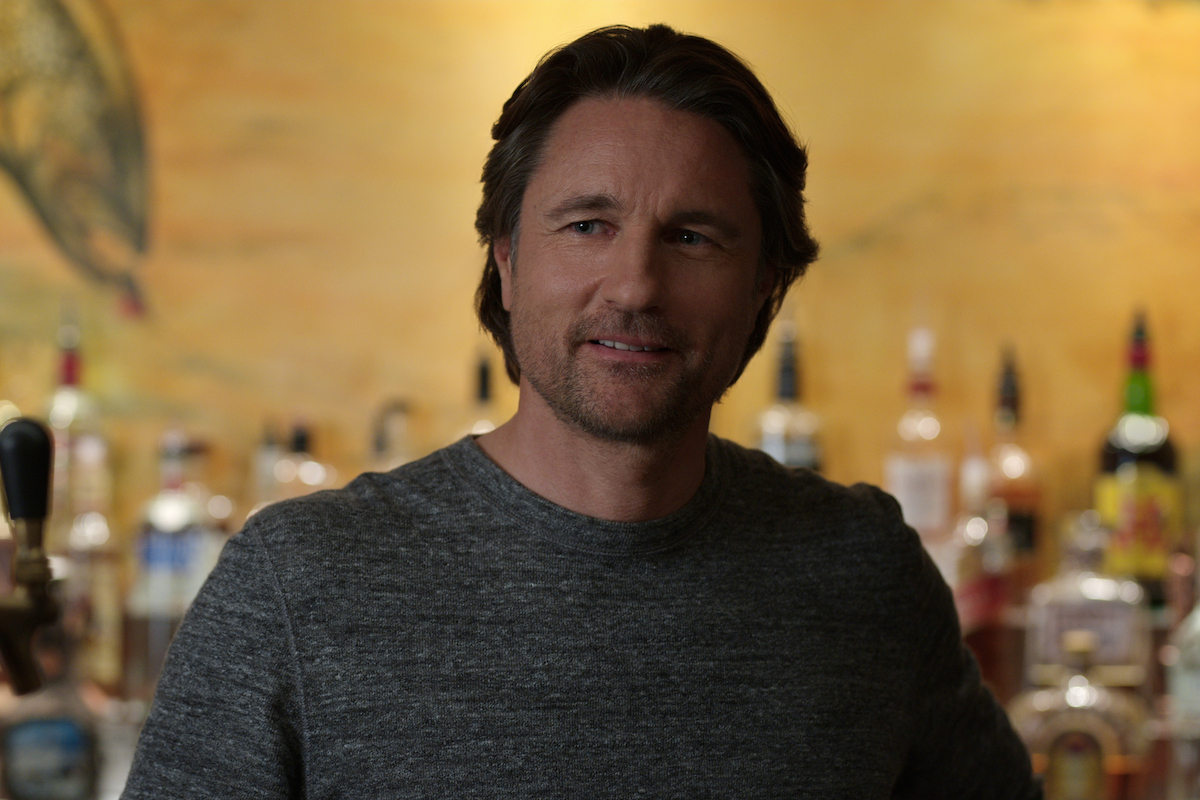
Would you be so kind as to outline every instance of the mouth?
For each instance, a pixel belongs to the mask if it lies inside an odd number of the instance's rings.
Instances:
[[[631,344],[624,342],[612,340],[590,340],[594,344],[598,344],[608,348],[622,351],[637,352],[661,352],[667,348],[644,345]]]

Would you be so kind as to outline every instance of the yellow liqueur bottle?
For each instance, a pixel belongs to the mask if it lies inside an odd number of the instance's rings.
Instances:
[[[1094,503],[1102,522],[1113,531],[1107,554],[1106,571],[1115,574],[1130,575],[1143,584],[1153,605],[1161,605],[1164,600],[1168,559],[1182,544],[1182,492],[1175,447],[1170,438],[1168,422],[1156,414],[1153,383],[1149,371],[1149,341],[1144,314],[1136,316],[1128,348],[1129,369],[1125,384],[1125,409],[1102,446],[1100,471],[1095,484]]]

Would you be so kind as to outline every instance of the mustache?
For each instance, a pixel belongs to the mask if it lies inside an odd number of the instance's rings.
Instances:
[[[614,336],[624,336],[644,341],[656,347],[677,351],[686,350],[690,345],[690,338],[683,331],[656,315],[614,310],[610,310],[597,313],[576,323],[569,332],[569,344],[575,348],[587,342]]]

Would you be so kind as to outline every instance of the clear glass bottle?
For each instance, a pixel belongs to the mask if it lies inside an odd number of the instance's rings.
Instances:
[[[74,451],[75,467],[74,472],[75,512],[69,537],[68,569],[64,586],[64,619],[76,644],[77,673],[81,680],[89,681],[112,696],[121,690],[123,612],[122,607],[122,554],[109,523],[112,489],[106,441],[100,436],[85,434],[76,439]]]
[[[383,404],[376,413],[372,432],[371,447],[371,457],[368,469],[385,473],[414,459],[410,433],[410,407],[407,401],[400,399],[394,399]]]
[[[1033,588],[1027,610],[1026,649],[1026,679],[1031,685],[1046,686],[1059,684],[1068,658],[1061,645],[1065,632],[1072,630],[1088,630],[1095,636],[1095,646],[1090,655],[1090,668],[1104,685],[1142,689],[1146,684],[1152,657],[1152,618],[1143,587],[1133,579],[1111,577],[1103,572],[1104,555],[1110,535],[1093,510],[1070,516],[1063,537],[1065,550],[1059,574]]]
[[[1162,652],[1167,684],[1167,731],[1171,741],[1172,756],[1169,772],[1168,797],[1172,800],[1200,800],[1200,606],[1196,606],[1172,632],[1168,646]]]
[[[225,540],[224,534],[211,525],[203,495],[197,481],[187,481],[187,463],[190,453],[190,443],[182,432],[173,429],[164,436],[160,453],[161,489],[147,505],[137,544],[137,574],[125,602],[124,655],[126,696],[134,700],[147,701],[151,699],[168,646],[187,609],[215,564]]]
[[[897,427],[897,445],[885,458],[884,471],[885,488],[899,503],[906,523],[915,529],[948,581],[952,581],[955,571],[952,543],[952,460],[944,445],[941,423],[932,407],[936,392],[932,369],[935,341],[932,331],[924,326],[911,331],[908,340],[908,409],[902,416]]]
[[[37,641],[37,654],[47,681],[41,689],[17,699],[0,724],[0,776],[6,798],[10,800],[96,800],[101,770],[101,750],[96,719],[80,695],[79,684],[73,669],[72,642],[61,624],[42,630]]]
[[[79,513],[76,491],[76,449],[81,438],[99,436],[94,402],[82,385],[83,364],[80,349],[81,332],[73,313],[67,311],[58,332],[59,362],[58,384],[50,400],[47,417],[54,438],[55,452],[54,456],[52,506],[46,542],[46,551],[52,558],[59,559],[66,557],[69,551],[69,538],[74,519]]]
[[[312,429],[306,423],[298,423],[293,426],[290,444],[287,451],[276,462],[273,469],[276,482],[275,491],[278,500],[302,496],[318,490],[332,487],[336,480],[336,470],[330,465],[319,460],[312,455],[313,439]]]
[[[1044,796],[1048,800],[1115,800],[1126,797],[1144,773],[1149,743],[1147,727],[1150,716],[1145,699],[1135,692],[1111,688],[1098,680],[1092,667],[1092,659],[1097,646],[1097,635],[1091,630],[1074,629],[1063,632],[1059,650],[1064,654],[1062,677],[1055,687],[1030,690],[1018,696],[1008,707],[1013,726],[1030,751],[1035,771],[1042,776]]]
[[[1128,574],[1142,582],[1155,606],[1165,602],[1165,583],[1169,557],[1181,548],[1183,539],[1182,487],[1178,470],[1176,449],[1170,437],[1168,423],[1156,413],[1153,383],[1149,371],[1150,351],[1145,316],[1139,312],[1135,319],[1128,347],[1128,372],[1125,384],[1124,411],[1101,447],[1100,469],[1095,485],[1095,508],[1113,532],[1107,555],[1107,569],[1114,574]]]
[[[279,482],[275,473],[275,466],[285,454],[276,427],[268,422],[264,427],[263,437],[256,448],[252,459],[249,480],[249,503],[250,509],[247,516],[251,515],[267,505],[279,499]]]
[[[821,471],[821,451],[819,439],[820,420],[818,416],[803,404],[802,397],[798,345],[794,324],[785,321],[779,324],[779,348],[775,402],[759,416],[759,448],[785,466]]]

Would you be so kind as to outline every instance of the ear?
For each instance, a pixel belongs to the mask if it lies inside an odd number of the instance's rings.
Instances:
[[[501,298],[503,306],[506,311],[511,311],[512,285],[512,236],[505,236],[494,241],[492,247],[493,255],[497,263],[501,287]]]
[[[777,269],[776,265],[772,261],[764,264],[757,275],[756,296],[756,307],[760,309],[769,297],[774,287]]]

